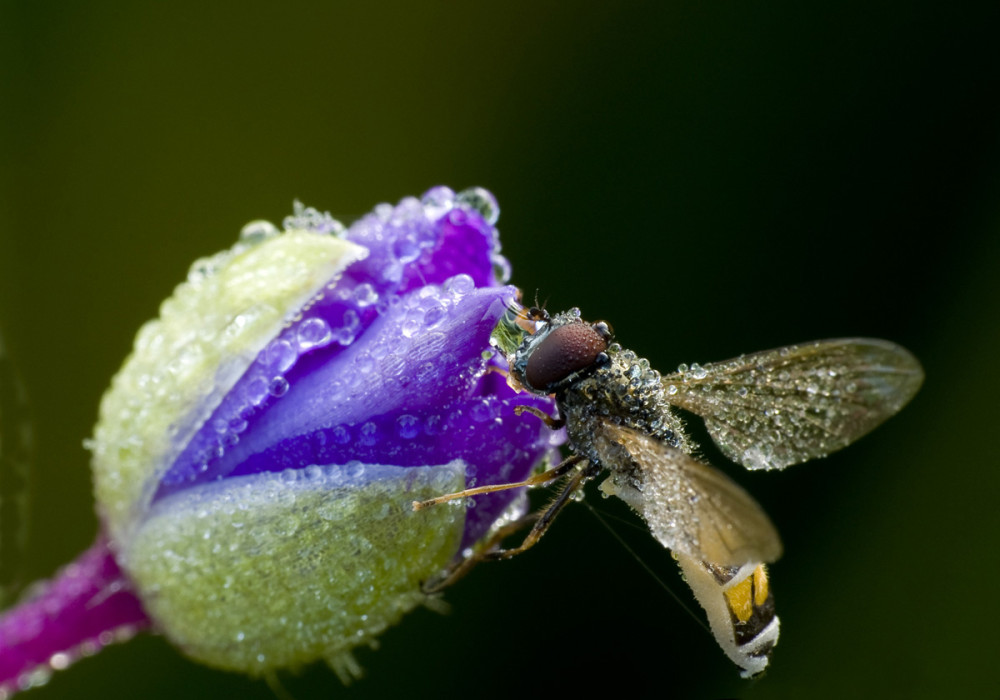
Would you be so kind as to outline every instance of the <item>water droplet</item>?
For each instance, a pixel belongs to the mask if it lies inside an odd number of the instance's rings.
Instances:
[[[467,212],[461,209],[453,209],[447,214],[447,218],[450,223],[456,226],[462,226],[467,223],[469,216]]]
[[[378,427],[372,422],[367,422],[362,425],[359,431],[359,443],[366,446],[373,446],[378,440]]]
[[[307,319],[301,323],[297,330],[296,339],[298,344],[301,349],[307,349],[328,344],[332,339],[332,332],[329,326],[324,319],[316,317]]]
[[[393,252],[399,261],[404,264],[407,264],[414,261],[420,254],[420,249],[414,238],[410,235],[403,235],[395,241],[393,248]]]
[[[263,220],[255,220],[245,225],[240,232],[240,240],[255,245],[263,241],[278,235],[279,231],[277,227],[269,221]]]
[[[500,213],[499,206],[495,197],[488,190],[479,187],[475,187],[464,190],[457,195],[456,201],[460,204],[464,205],[479,213],[485,222],[491,226],[497,223]]]
[[[49,666],[54,670],[64,670],[72,663],[72,657],[68,654],[63,652],[59,652],[52,655],[49,659]]]
[[[471,276],[464,274],[458,274],[446,280],[443,286],[444,290],[453,296],[460,297],[465,295],[472,291],[475,287],[475,283]]]
[[[421,324],[418,320],[411,317],[406,319],[403,323],[401,329],[402,335],[407,338],[411,338],[421,330]]]
[[[320,479],[324,476],[322,467],[316,465],[309,465],[302,470],[303,476],[310,481],[315,481]]]
[[[491,257],[491,261],[493,274],[499,284],[506,284],[510,281],[512,274],[512,267],[510,261],[504,256],[499,254],[495,254]]]
[[[397,283],[401,281],[404,269],[402,264],[397,260],[387,260],[383,266],[379,270],[382,280],[392,283]]]
[[[401,415],[396,422],[398,435],[402,438],[407,439],[411,439],[415,437],[419,434],[420,430],[419,420],[415,417],[411,415]]]
[[[356,311],[352,309],[347,309],[343,315],[340,328],[334,333],[334,337],[342,346],[350,345],[356,337],[360,324],[360,319]]]
[[[274,397],[280,397],[287,393],[290,385],[288,381],[284,377],[279,375],[272,379],[268,386],[268,394]]]
[[[370,283],[365,282],[358,285],[353,292],[353,297],[359,307],[364,307],[372,305],[378,301],[379,296],[375,289]]]
[[[697,363],[693,363],[690,368],[692,376],[696,379],[704,379],[707,375],[707,370],[705,369]]]
[[[333,442],[342,445],[348,444],[351,440],[351,436],[348,427],[342,425],[338,425],[331,430],[330,435]]]
[[[422,306],[423,312],[423,324],[426,328],[430,328],[438,324],[446,317],[447,313],[444,305],[435,300],[432,300]]]
[[[424,430],[427,435],[434,436],[440,434],[443,429],[443,421],[440,415],[433,414],[427,417],[424,423]]]
[[[470,410],[471,416],[475,422],[487,422],[492,420],[497,416],[496,407],[489,400],[484,398],[472,405]]]
[[[285,230],[292,230],[297,229],[311,231],[317,233],[341,236],[346,230],[343,224],[332,217],[329,212],[321,212],[312,207],[305,207],[299,200],[293,200],[293,214],[285,217],[282,223]]]
[[[430,219],[435,220],[451,209],[454,205],[455,199],[455,192],[446,186],[438,186],[429,190],[422,196],[421,201],[426,214]]]
[[[278,372],[285,372],[294,364],[297,357],[297,352],[287,340],[277,339],[268,344],[263,357],[264,362],[266,366]]]
[[[257,377],[250,381],[247,385],[245,393],[246,399],[249,404],[254,406],[258,405],[264,401],[268,394],[268,385],[267,380],[262,377]]]

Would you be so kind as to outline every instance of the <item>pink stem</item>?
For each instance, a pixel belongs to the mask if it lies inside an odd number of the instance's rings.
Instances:
[[[128,638],[151,624],[116,561],[103,534],[92,547],[58,572],[54,579],[38,584],[30,596],[11,609],[0,614],[0,700],[5,699],[17,691],[43,684],[54,670],[60,670],[82,656],[91,655],[110,643]]]

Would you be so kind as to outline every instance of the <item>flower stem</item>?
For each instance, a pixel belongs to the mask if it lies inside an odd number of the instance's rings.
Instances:
[[[55,670],[61,670],[81,657],[92,655],[108,644],[126,639],[150,625],[149,619],[116,562],[105,537],[101,535],[92,547],[59,571],[54,579],[36,584],[26,597],[13,608],[0,614],[0,700],[4,700],[19,691],[44,684]]]

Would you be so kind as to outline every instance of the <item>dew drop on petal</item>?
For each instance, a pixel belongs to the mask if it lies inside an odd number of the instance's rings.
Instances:
[[[474,187],[463,191],[458,194],[456,200],[460,204],[464,205],[478,212],[485,222],[491,226],[497,223],[500,213],[500,209],[496,199],[488,190],[478,187]]]
[[[438,219],[448,211],[452,209],[455,203],[455,192],[446,186],[437,186],[427,191],[420,200],[422,204],[426,215],[429,219],[434,220]]]
[[[441,416],[436,414],[432,414],[425,419],[424,424],[424,430],[427,435],[434,436],[441,433],[443,429],[443,422]]]
[[[250,381],[246,387],[246,399],[248,404],[255,406],[260,405],[268,396],[268,381],[262,377],[257,377]]]
[[[471,416],[475,422],[487,422],[497,417],[496,409],[489,400],[484,398],[474,403],[470,409]]]
[[[305,349],[323,346],[332,341],[332,332],[329,326],[323,318],[314,317],[305,320],[297,329],[296,338],[298,344],[301,349]]]
[[[297,357],[297,352],[287,340],[281,339],[277,339],[268,344],[264,354],[263,358],[267,366],[278,372],[285,372],[294,364]]]
[[[506,284],[510,281],[512,274],[512,265],[504,255],[496,254],[491,257],[492,270],[495,277],[499,284]]]
[[[351,440],[351,435],[348,427],[342,425],[338,425],[331,430],[330,436],[334,443],[342,445],[348,444]]]
[[[374,423],[369,421],[362,425],[359,431],[359,443],[366,446],[371,446],[377,443],[378,439],[378,428]]]
[[[463,273],[454,276],[445,281],[443,287],[446,292],[455,297],[460,297],[469,293],[474,289],[475,285],[474,281],[471,276]]]
[[[268,393],[274,397],[280,397],[287,393],[289,387],[289,383],[285,377],[279,375],[272,379],[268,386]]]
[[[421,329],[421,323],[416,319],[411,317],[406,319],[403,323],[401,329],[402,335],[407,338],[413,338]]]
[[[374,287],[369,283],[365,282],[358,285],[353,292],[353,297],[359,307],[366,307],[378,302],[379,296]]]
[[[406,439],[411,439],[417,436],[420,431],[419,421],[416,417],[407,414],[399,417],[396,422],[397,426],[397,432],[400,437]]]
[[[399,261],[405,265],[414,261],[420,255],[420,249],[414,237],[409,234],[404,234],[393,243],[393,252]]]
[[[352,309],[345,310],[341,323],[341,326],[334,335],[335,339],[344,346],[349,345],[354,341],[360,326],[360,320],[356,311]]]

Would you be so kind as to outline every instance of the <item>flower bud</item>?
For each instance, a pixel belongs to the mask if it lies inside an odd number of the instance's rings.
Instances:
[[[489,346],[490,333],[517,293],[499,284],[494,271],[508,267],[499,254],[495,200],[482,189],[459,194],[437,187],[422,198],[382,206],[347,229],[325,214],[298,206],[281,231],[266,222],[251,223],[233,248],[195,263],[186,279],[138,334],[133,351],[105,394],[91,446],[96,500],[109,550],[120,568],[123,585],[138,601],[154,627],[192,658],[216,667],[258,674],[324,659],[344,676],[356,670],[349,649],[372,642],[378,634],[427,597],[420,587],[507,514],[523,508],[523,494],[507,490],[414,513],[410,503],[462,488],[524,479],[552,447],[549,432],[537,418],[514,416],[517,404],[552,411],[547,398],[518,396],[492,368],[503,366]]]

